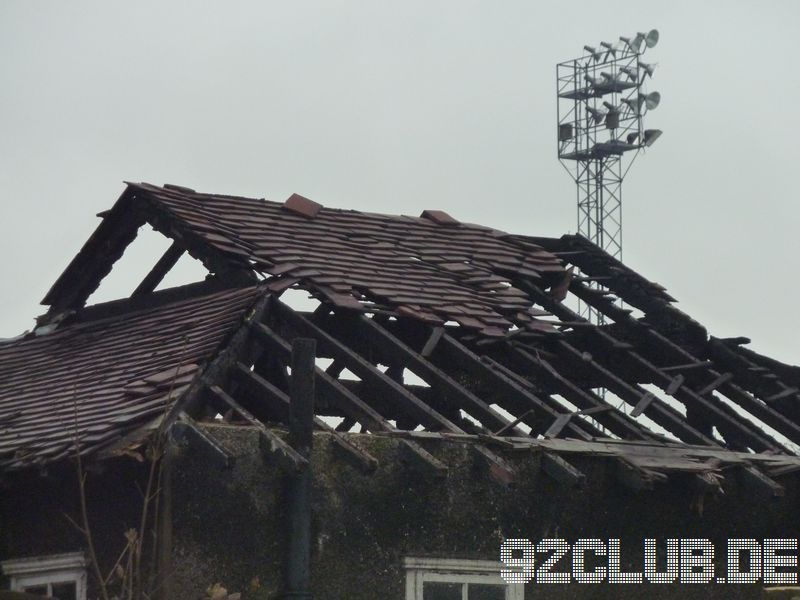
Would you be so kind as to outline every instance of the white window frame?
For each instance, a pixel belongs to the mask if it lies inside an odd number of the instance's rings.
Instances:
[[[456,559],[407,557],[402,560],[406,573],[406,600],[423,600],[423,587],[425,582],[467,583],[498,585],[505,587],[505,600],[524,600],[524,583],[506,583],[499,574],[504,565],[500,562],[481,560],[468,560]]]
[[[7,560],[0,563],[3,574],[10,578],[10,591],[23,591],[27,588],[35,586],[47,586],[49,594],[53,584],[62,583],[75,583],[77,600],[86,600],[87,592],[87,577],[86,566],[87,562],[83,552],[73,552],[53,555],[49,555]]]

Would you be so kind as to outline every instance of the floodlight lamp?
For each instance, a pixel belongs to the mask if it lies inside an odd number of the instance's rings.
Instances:
[[[605,72],[601,72],[601,76],[605,79],[605,83],[610,84],[615,83],[616,79],[611,73]]]
[[[661,136],[663,132],[657,129],[644,130],[643,142],[645,146],[649,147]]]
[[[653,110],[660,104],[661,96],[659,92],[655,91],[647,94],[640,94],[639,98],[643,100],[648,110]]]
[[[643,77],[642,75],[642,80],[644,80],[645,76],[653,77],[654,69],[655,71],[656,64],[653,63],[651,64],[640,63],[638,65],[644,72]]]
[[[619,119],[620,115],[618,109],[610,109],[605,118],[606,128],[611,130],[616,129],[619,125]]]
[[[647,48],[652,48],[658,43],[659,39],[659,33],[657,29],[653,29],[646,33],[638,33],[637,37],[641,36],[646,45]]]
[[[601,42],[599,45],[607,50],[605,59],[608,60],[609,55],[614,56],[612,57],[616,58],[616,49],[611,43],[605,42]]]
[[[584,45],[584,50],[585,50],[591,54],[595,61],[595,63],[599,61],[601,57],[601,53],[597,52],[596,48],[592,47],[588,45]]]
[[[635,143],[639,136],[639,132],[632,132],[627,135],[626,139],[627,143],[631,145]]]
[[[587,111],[591,116],[595,123],[598,124],[602,123],[606,116],[607,112],[600,109],[593,108],[591,107],[587,107]]]
[[[620,36],[620,40],[626,45],[629,50],[635,53],[638,53],[638,47],[635,43],[635,40],[628,37]]]
[[[604,82],[600,79],[587,75],[585,75],[584,78],[587,81],[594,87],[602,86]]]
[[[638,114],[640,112],[642,104],[642,100],[637,98],[624,98],[620,101],[629,107],[630,112],[636,113]]]
[[[573,135],[573,129],[571,124],[563,124],[559,125],[558,136],[559,142],[564,142],[572,139]]]
[[[635,81],[637,78],[637,73],[636,69],[628,66],[623,66],[625,67],[620,67],[620,72],[621,72],[628,76],[630,81]]]
[[[613,111],[618,112],[618,108],[609,102],[604,100],[603,104],[610,112]]]

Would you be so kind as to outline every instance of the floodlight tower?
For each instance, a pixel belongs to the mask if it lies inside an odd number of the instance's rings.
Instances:
[[[645,79],[653,76],[655,65],[642,62],[641,57],[647,49],[655,46],[659,38],[658,31],[654,29],[646,33],[638,33],[631,38],[621,37],[619,44],[601,42],[599,47],[583,46],[586,53],[581,57],[557,64],[558,144],[558,158],[577,184],[578,233],[621,260],[622,256],[622,203],[621,188],[624,177],[641,149],[651,146],[662,133],[659,129],[644,129],[643,118],[646,112],[655,109],[661,100],[658,92],[645,92]],[[581,303],[581,313],[593,322],[604,323],[602,314]],[[594,281],[593,287],[601,287]]]

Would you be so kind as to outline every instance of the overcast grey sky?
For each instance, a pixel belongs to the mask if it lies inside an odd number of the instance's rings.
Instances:
[[[280,201],[295,191],[329,206],[416,215],[426,208],[444,209],[457,218],[520,233],[555,236],[576,230],[575,186],[557,161],[555,143],[555,64],[581,54],[583,46],[658,27],[662,39],[646,58],[659,64],[650,89],[662,92],[662,104],[647,116],[646,124],[666,133],[633,167],[624,183],[624,262],[671,290],[682,308],[719,336],[748,335],[754,348],[786,361],[800,363],[800,345],[797,341],[800,289],[797,225],[800,218],[797,189],[800,76],[796,67],[800,1],[729,1],[417,2],[40,2],[0,0],[0,323],[0,338],[30,328],[41,298],[99,222],[93,214],[110,206],[123,189],[123,180],[178,183],[203,191],[257,196]],[[125,271],[105,292],[108,298],[130,292],[139,279]],[[143,273],[157,248],[146,245],[134,258]]]

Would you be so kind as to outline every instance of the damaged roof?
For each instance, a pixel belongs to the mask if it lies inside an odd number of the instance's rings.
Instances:
[[[560,479],[576,484],[583,476],[564,458],[576,451],[618,460],[622,481],[645,488],[675,472],[689,473],[706,486],[717,486],[730,466],[773,494],[783,489],[774,479],[800,468],[800,371],[741,347],[746,338],[717,339],[679,309],[664,288],[642,276],[581,237],[542,238],[514,235],[462,222],[439,210],[428,210],[418,217],[382,215],[329,208],[296,194],[284,202],[199,193],[185,187],[130,184],[42,302],[50,307],[35,335],[0,347],[15,370],[7,378],[0,363],[0,423],[6,418],[1,449],[8,458],[22,446],[30,460],[44,462],[68,453],[70,389],[85,390],[85,417],[87,453],[166,409],[167,424],[180,424],[203,437],[192,421],[216,413],[258,427],[270,449],[290,465],[299,459],[269,428],[286,423],[291,384],[291,343],[300,336],[317,340],[317,414],[340,419],[338,425],[320,417],[315,423],[359,466],[374,469],[374,460],[345,436],[349,430],[401,437],[408,457],[439,473],[444,469],[420,444],[432,439],[468,441],[494,478],[507,483],[515,476],[501,456],[504,450],[536,447],[543,455],[543,467]],[[174,241],[129,299],[85,309],[88,298],[146,223]],[[185,251],[202,262],[212,274],[208,281],[176,292],[153,290]],[[142,335],[154,346],[172,347],[171,359],[156,353],[147,372],[129,339]],[[304,290],[321,302],[314,312],[300,313],[279,299],[289,288]],[[181,371],[172,402],[147,377],[164,378],[180,365],[198,365],[194,371]],[[181,326],[201,337],[194,354],[181,361],[175,358]],[[602,315],[602,325],[589,322],[576,310],[578,301]],[[19,393],[36,418],[13,417]],[[36,443],[37,427],[52,430],[52,441]],[[64,364],[49,370],[47,357],[57,353]],[[92,365],[92,377],[83,381],[86,365]],[[40,366],[26,372],[25,362]]]
[[[253,303],[255,289],[245,288],[228,290],[152,308],[127,311],[110,316],[92,319],[90,310],[79,320],[64,324],[51,332],[34,333],[11,342],[0,342],[0,468],[15,468],[45,463],[74,454],[78,440],[84,453],[107,445],[131,430],[163,414],[174,398],[180,397],[197,374],[198,370],[230,335],[240,321],[244,309]]]
[[[552,281],[565,273],[557,257],[532,242],[487,227],[461,223],[439,210],[424,211],[420,217],[386,215],[327,208],[295,194],[283,203],[248,198],[196,193],[176,186],[165,188],[144,184],[131,184],[114,210],[120,212],[135,205],[169,223],[169,228],[192,245],[204,247],[203,256],[212,249],[230,260],[272,276],[271,289],[278,292],[301,281],[305,286],[338,307],[359,309],[365,304],[391,308],[399,313],[437,324],[454,321],[488,335],[501,335],[530,305],[525,293],[509,282],[516,277]],[[56,301],[61,288],[58,284],[44,301],[49,304]],[[532,328],[545,327],[528,314],[523,319]]]

